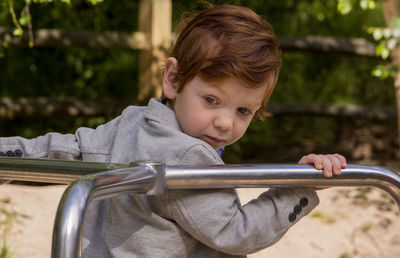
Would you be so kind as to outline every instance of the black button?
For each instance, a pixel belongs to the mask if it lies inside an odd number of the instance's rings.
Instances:
[[[296,205],[294,208],[294,213],[298,215],[299,214],[302,212],[302,207],[300,205]]]
[[[12,151],[7,151],[6,154],[6,156],[10,157],[14,157],[15,155],[16,154]]]
[[[18,150],[15,150],[15,156],[18,157],[22,157],[23,153],[20,149],[16,149]]]
[[[288,219],[289,217],[289,221],[291,222],[294,222],[296,220],[297,216],[295,213],[290,213]]]
[[[5,153],[1,151],[0,154],[0,156],[5,156]]]
[[[302,199],[301,197],[300,204],[303,208],[304,207],[307,206],[309,201],[308,202],[308,198],[304,197]]]

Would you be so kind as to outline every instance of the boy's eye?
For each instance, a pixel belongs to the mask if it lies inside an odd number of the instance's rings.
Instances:
[[[239,107],[237,110],[239,113],[244,114],[251,114],[250,110],[248,110],[248,109],[243,107]]]
[[[214,104],[216,103],[216,99],[212,97],[207,96],[206,98],[205,96],[205,100],[209,103],[212,104]]]

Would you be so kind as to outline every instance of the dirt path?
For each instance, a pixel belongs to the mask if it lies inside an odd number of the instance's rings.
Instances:
[[[322,258],[348,258],[352,257],[395,258],[400,257],[400,217],[398,209],[390,198],[383,191],[371,188],[332,188],[318,192],[322,202],[314,211],[295,226],[275,245],[248,257],[255,258],[265,257],[272,258]],[[6,244],[13,258],[27,257],[34,258],[50,257],[52,229],[58,202],[66,186],[53,186],[39,187],[12,185],[1,185],[0,190],[0,237],[6,239]],[[261,193],[262,189],[240,189],[239,193],[244,204]]]

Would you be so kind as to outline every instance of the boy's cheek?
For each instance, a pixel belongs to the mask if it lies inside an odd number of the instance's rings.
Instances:
[[[238,130],[234,133],[235,135],[235,136],[230,144],[232,144],[236,142],[241,139],[247,130],[248,127],[246,127],[240,130]]]
[[[250,121],[246,121],[248,122],[244,124],[243,125],[241,129],[242,132],[240,138],[245,134],[247,130],[250,125],[250,122],[253,120],[248,120]]]

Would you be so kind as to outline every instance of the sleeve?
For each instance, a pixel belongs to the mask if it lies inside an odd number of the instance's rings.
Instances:
[[[273,244],[281,238],[287,230],[301,218],[309,213],[320,202],[313,188],[274,188],[263,193],[256,199],[243,206],[241,205],[235,189],[188,190],[180,190],[170,191],[170,213],[173,219],[187,232],[206,245],[219,251],[236,255],[244,255],[258,251]],[[214,165],[216,160],[199,146],[187,153],[179,165]],[[193,160],[203,162],[195,164]]]
[[[80,159],[80,150],[78,141],[76,135],[70,134],[48,133],[46,135],[31,139],[26,139],[18,136],[12,137],[0,137],[0,155],[3,156],[17,157],[38,158],[63,159],[66,160],[75,160]]]
[[[74,160],[108,162],[108,158],[112,149],[114,138],[117,131],[120,118],[118,117],[109,122],[94,129],[82,127],[76,130],[75,134],[62,134],[53,132],[33,139],[26,139],[18,136],[12,137],[0,137],[0,156],[20,157],[31,158],[46,158],[51,159]]]

